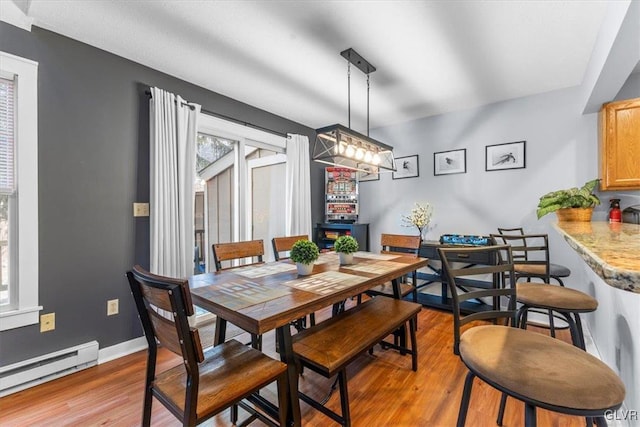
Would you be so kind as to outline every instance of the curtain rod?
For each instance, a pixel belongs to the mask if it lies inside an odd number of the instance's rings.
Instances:
[[[245,126],[253,128],[283,137],[289,138],[288,134],[273,130],[262,126],[247,122],[228,116],[218,113],[201,108],[202,113],[216,117],[234,122]],[[152,94],[150,90],[146,90],[145,94],[152,98]],[[188,103],[184,102],[183,101],[183,105],[189,106],[193,110],[195,108]]]

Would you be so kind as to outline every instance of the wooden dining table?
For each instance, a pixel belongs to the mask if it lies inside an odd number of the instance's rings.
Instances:
[[[340,266],[338,255],[332,252],[321,254],[310,276],[298,276],[295,264],[289,260],[252,265],[192,276],[189,280],[193,303],[215,314],[217,318],[215,345],[224,342],[227,321],[252,334],[260,335],[275,329],[278,342],[281,360],[288,365],[289,396],[288,425],[301,426],[301,417],[298,396],[298,373],[293,354],[290,323],[314,312],[362,293],[375,286],[389,282],[393,282],[395,297],[400,298],[398,278],[427,265],[428,259],[410,255],[355,252],[353,264]]]

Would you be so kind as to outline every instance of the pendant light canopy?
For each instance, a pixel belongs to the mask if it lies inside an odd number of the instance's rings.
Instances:
[[[313,151],[313,160],[331,165],[369,172],[379,172],[383,169],[390,171],[396,171],[393,153],[393,147],[369,137],[369,74],[376,69],[356,52],[350,48],[340,53],[348,62],[348,81],[349,123],[348,127],[338,124],[324,127],[316,130],[316,138]],[[367,136],[350,129],[350,67],[352,63],[367,76]]]

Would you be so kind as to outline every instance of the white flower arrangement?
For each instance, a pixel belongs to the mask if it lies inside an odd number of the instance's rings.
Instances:
[[[409,215],[402,215],[401,218],[403,222],[402,226],[409,227],[415,226],[422,232],[423,229],[429,225],[433,213],[433,209],[429,203],[415,203],[415,207],[411,211]]]

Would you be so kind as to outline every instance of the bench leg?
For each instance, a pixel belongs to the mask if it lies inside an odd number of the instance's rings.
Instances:
[[[415,373],[418,369],[417,350],[417,341],[416,337],[417,321],[417,315],[409,320],[410,338],[411,341],[412,369]]]

